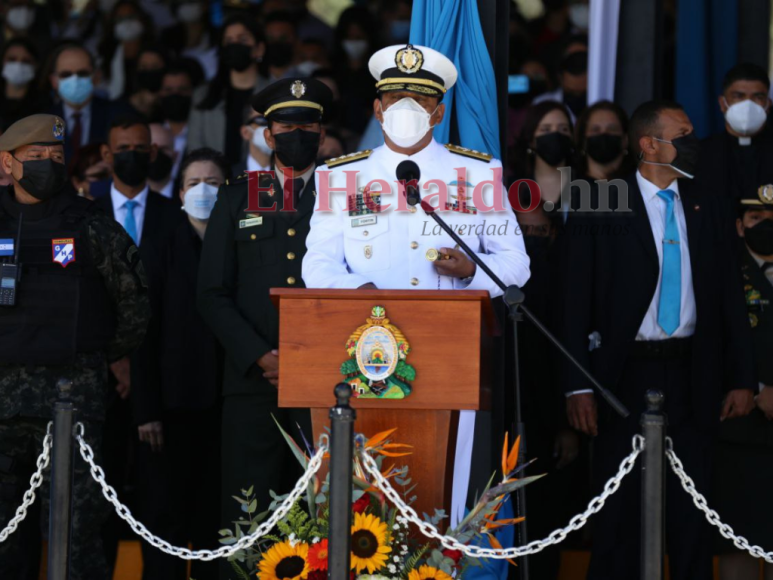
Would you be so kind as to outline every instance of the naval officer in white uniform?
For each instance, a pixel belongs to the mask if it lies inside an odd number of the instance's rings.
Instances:
[[[433,207],[444,206],[441,215],[504,283],[523,286],[529,278],[529,260],[501,179],[501,162],[486,154],[451,145],[442,145],[433,139],[433,127],[441,122],[445,111],[442,96],[458,79],[454,64],[440,53],[424,46],[398,45],[379,50],[369,61],[369,70],[376,80],[378,95],[374,102],[374,112],[384,131],[385,146],[329,160],[316,171],[317,206],[313,215],[301,272],[307,288],[452,289],[485,289],[495,298],[502,292],[420,208],[408,208],[396,183],[396,168],[402,161],[411,160],[421,169],[420,193]],[[462,516],[468,490],[475,412],[461,411],[452,499],[451,525]],[[356,172],[356,187],[344,193],[349,172]],[[447,185],[447,198],[438,195],[440,182]],[[489,183],[475,195],[475,185]],[[466,174],[462,180],[456,168],[465,168]]]

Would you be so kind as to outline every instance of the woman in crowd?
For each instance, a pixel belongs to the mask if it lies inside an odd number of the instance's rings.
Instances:
[[[92,199],[90,192],[91,184],[95,182],[105,182],[111,179],[112,171],[111,167],[102,159],[101,152],[102,143],[92,143],[79,148],[72,161],[70,167],[70,181],[72,186],[79,196],[86,197]]]
[[[39,96],[36,81],[39,61],[37,52],[33,44],[25,38],[14,38],[3,45],[0,61],[2,65],[2,74],[0,80],[0,124],[4,129],[17,120],[29,115],[40,112],[43,108],[42,100]]]
[[[578,174],[581,178],[591,180],[609,180],[627,175],[635,166],[632,156],[628,155],[628,117],[620,106],[609,101],[600,101],[590,107],[579,117],[576,128],[576,143],[578,152],[577,163]]]
[[[558,168],[570,168],[567,177],[571,178],[571,168],[574,146],[570,116],[564,105],[554,101],[547,101],[531,106],[527,112],[516,148],[515,165],[515,180],[529,179],[536,182],[541,192],[541,202],[551,202],[543,207],[550,213],[560,205],[562,175]]]
[[[200,0],[184,0],[178,4],[176,14],[183,31],[183,44],[181,56],[196,59],[202,67],[208,81],[213,79],[217,71],[217,48],[213,45],[212,36],[208,22],[208,3]]]
[[[238,163],[244,156],[242,139],[240,130],[244,120],[245,109],[249,107],[252,95],[268,82],[259,74],[258,64],[265,52],[265,46],[259,25],[253,17],[243,14],[238,14],[228,18],[223,26],[220,47],[220,61],[217,75],[210,83],[196,92],[193,100],[198,104],[191,113],[189,121],[188,151],[204,147],[224,152],[227,159],[232,163]]]
[[[156,111],[163,79],[169,61],[166,50],[159,46],[143,47],[138,54],[134,79],[134,90],[128,99],[131,106],[148,120],[152,120]]]
[[[107,96],[112,100],[128,96],[134,92],[134,76],[141,47],[154,41],[154,31],[152,21],[135,0],[121,0],[112,7],[103,29],[103,36],[98,49],[103,75],[105,79]]]
[[[335,41],[332,62],[341,64],[335,68],[337,84],[340,88],[340,129],[345,133],[344,138],[354,135],[361,136],[373,112],[373,101],[372,78],[368,70],[367,64],[371,55],[380,48],[379,30],[370,11],[365,6],[354,6],[347,9],[342,13],[335,30]]]
[[[133,383],[134,406],[141,444],[139,451],[139,486],[141,519],[151,531],[174,545],[192,545],[194,549],[214,549],[218,547],[214,530],[219,529],[219,480],[220,450],[219,389],[223,357],[217,341],[196,310],[196,286],[202,242],[218,189],[230,175],[229,165],[222,154],[209,149],[191,151],[181,164],[181,188],[179,195],[188,219],[181,222],[164,248],[156,248],[165,258],[147,272],[153,317],[148,333],[147,361],[138,371],[142,379]],[[166,555],[147,544],[143,544],[144,577],[174,580],[188,579],[185,561]],[[201,580],[216,580],[218,562],[193,562],[189,576]]]

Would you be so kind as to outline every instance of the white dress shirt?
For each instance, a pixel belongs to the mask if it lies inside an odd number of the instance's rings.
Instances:
[[[247,164],[246,171],[268,171],[270,166],[263,166],[258,163],[252,156],[248,154],[247,159]]]
[[[310,179],[313,179],[315,174],[316,167],[313,163],[305,172],[298,177],[303,180],[303,188],[299,194],[299,198],[302,197],[304,191]],[[281,170],[274,164],[273,170],[278,180],[283,184],[284,178],[283,174]],[[252,157],[248,155],[248,160],[252,159]],[[253,171],[255,170],[247,169]]]
[[[674,205],[674,213],[679,228],[681,264],[681,288],[680,325],[671,336],[667,335],[658,324],[658,313],[662,276],[663,246],[667,203],[657,195],[661,189],[644,178],[638,171],[636,177],[648,215],[658,256],[660,270],[654,295],[635,340],[664,340],[670,338],[680,338],[692,336],[694,332],[697,318],[685,217],[677,180],[673,181],[667,188],[675,192]]]
[[[63,111],[65,119],[67,134],[71,135],[75,126],[74,114],[78,113],[82,114],[80,119],[82,131],[80,147],[89,144],[89,139],[91,119],[91,102],[90,102],[78,111],[67,104],[63,102]]]
[[[149,189],[147,185],[138,195],[131,199],[127,197],[117,190],[114,183],[112,183],[110,192],[114,215],[114,219],[123,226],[127,216],[127,209],[125,206],[126,202],[133,201],[137,203],[133,211],[135,219],[137,231],[138,241],[137,245],[141,243],[144,220],[144,216],[149,193]]]
[[[174,187],[175,181],[170,175],[170,178],[166,185],[157,192],[169,199],[172,199],[174,192]]]

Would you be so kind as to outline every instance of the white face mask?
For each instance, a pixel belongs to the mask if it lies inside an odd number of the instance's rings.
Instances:
[[[184,23],[194,23],[200,20],[204,12],[204,6],[197,2],[186,2],[178,6],[177,15],[180,21]]]
[[[251,142],[256,147],[263,153],[267,155],[271,154],[273,150],[269,146],[266,141],[265,136],[265,127],[259,126],[253,130]]]
[[[6,23],[11,29],[19,31],[26,31],[31,27],[35,20],[35,13],[34,9],[28,6],[17,6],[12,8],[7,12],[6,19]]]
[[[33,80],[35,75],[35,69],[31,64],[19,62],[8,62],[3,66],[2,73],[3,78],[10,84],[16,86],[23,86]]]
[[[205,182],[201,182],[186,191],[184,195],[184,202],[183,209],[187,214],[196,219],[203,221],[208,220],[216,201],[218,188]]]
[[[300,63],[296,66],[298,73],[302,76],[311,76],[314,72],[320,68],[319,64],[311,60],[307,60]]]
[[[368,48],[368,44],[367,40],[361,39],[359,40],[343,40],[342,44],[343,48],[350,60],[359,60],[363,58]]]
[[[589,5],[585,4],[574,4],[569,7],[569,18],[572,24],[577,28],[583,31],[587,31],[589,26]]]
[[[131,18],[129,19],[123,20],[117,23],[114,28],[114,34],[117,40],[121,42],[126,42],[138,39],[142,34],[144,30],[143,24],[137,19]]]
[[[750,99],[735,103],[727,108],[725,114],[725,118],[727,122],[734,131],[744,136],[752,135],[758,132],[763,126],[767,119],[767,114],[764,108]]]
[[[405,97],[392,105],[383,112],[383,118],[382,129],[392,142],[399,147],[411,147],[417,143],[431,130],[430,121],[431,115],[412,98]]]

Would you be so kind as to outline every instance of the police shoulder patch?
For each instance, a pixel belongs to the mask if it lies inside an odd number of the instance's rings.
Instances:
[[[452,153],[468,157],[473,158],[489,163],[493,157],[492,155],[463,147],[449,143],[445,145],[445,148]]]
[[[372,154],[372,150],[364,150],[364,151],[353,153],[330,159],[326,160],[326,165],[330,168],[339,166],[363,159],[367,158]]]

